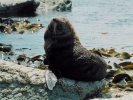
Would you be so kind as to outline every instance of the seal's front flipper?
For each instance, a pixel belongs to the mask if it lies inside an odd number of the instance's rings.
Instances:
[[[53,90],[53,88],[55,85],[57,81],[57,78],[52,71],[48,70],[46,70],[45,77],[47,86],[49,90]]]

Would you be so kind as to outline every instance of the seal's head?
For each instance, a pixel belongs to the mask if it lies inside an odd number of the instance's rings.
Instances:
[[[79,41],[78,36],[77,38],[76,33],[72,25],[68,19],[63,17],[56,17],[58,18],[53,18],[49,25],[48,26],[48,27],[45,33],[44,38],[46,40],[50,38],[52,39],[56,39],[57,40],[61,38],[62,39],[64,39],[66,36],[68,39],[69,36],[74,38],[75,39]]]

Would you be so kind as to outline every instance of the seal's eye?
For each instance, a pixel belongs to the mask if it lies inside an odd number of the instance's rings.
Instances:
[[[60,25],[57,25],[56,29],[60,31],[61,29],[62,31],[62,25],[58,24]]]

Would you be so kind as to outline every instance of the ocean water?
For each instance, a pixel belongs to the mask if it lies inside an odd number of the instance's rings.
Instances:
[[[112,47],[117,49],[120,51],[126,51],[132,53],[133,53],[133,8],[132,3],[133,5],[133,0],[72,0],[73,4],[73,7],[71,12],[51,12],[43,13],[35,17],[31,17],[28,19],[30,19],[32,23],[36,23],[38,21],[35,19],[40,19],[40,23],[42,23],[45,27],[38,32],[34,33],[28,32],[28,31],[21,35],[16,33],[10,34],[0,34],[0,43],[12,44],[13,45],[13,49],[25,48],[29,48],[32,50],[18,51],[14,51],[18,54],[26,53],[28,55],[40,54],[44,54],[45,53],[43,48],[44,42],[43,38],[45,30],[50,21],[53,17],[62,16],[64,16],[68,18],[72,22],[74,27],[77,32],[81,42],[85,47],[90,48],[110,48]],[[101,34],[103,33],[108,33],[106,34]]]

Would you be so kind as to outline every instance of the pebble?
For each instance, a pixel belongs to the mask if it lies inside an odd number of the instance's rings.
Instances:
[[[22,95],[22,93],[19,93],[14,96],[15,97],[21,97]]]
[[[18,93],[19,90],[20,92],[20,88],[15,88],[12,92],[13,95]]]

